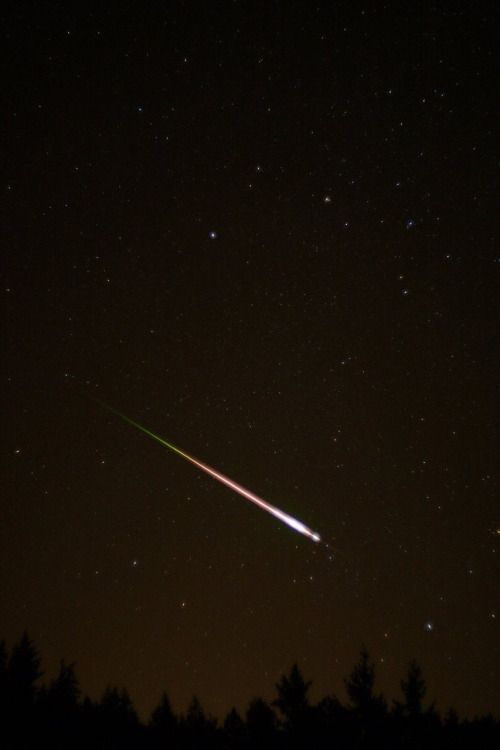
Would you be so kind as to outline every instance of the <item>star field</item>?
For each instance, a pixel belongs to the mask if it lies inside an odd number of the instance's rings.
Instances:
[[[0,514],[1,635],[11,644],[25,628],[43,651],[49,673],[63,656],[76,664],[83,690],[97,697],[109,682],[127,686],[137,707],[146,716],[165,689],[180,711],[194,694],[217,716],[270,689],[296,659],[318,695],[341,691],[363,642],[377,664],[377,682],[387,696],[397,696],[402,672],[414,656],[441,711],[452,705],[467,715],[498,709],[498,591],[499,524],[494,451],[495,236],[494,43],[487,6],[439,5],[412,9],[383,4],[234,3],[226,4],[104,7],[11,5],[1,14],[8,73],[3,87],[2,314],[2,498]],[[304,539],[98,406],[98,397],[320,532],[328,548]]]

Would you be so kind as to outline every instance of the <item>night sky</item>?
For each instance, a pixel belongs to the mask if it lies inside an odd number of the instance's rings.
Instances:
[[[412,656],[418,660],[440,711],[453,705],[463,715],[496,711],[499,705],[498,568],[500,523],[495,493],[493,437],[497,170],[494,142],[495,38],[488,3],[407,3],[268,2],[70,3],[7,3],[0,18],[5,73],[1,91],[2,441],[0,527],[0,634],[11,647],[25,628],[41,651],[48,678],[62,657],[75,662],[83,691],[97,698],[108,684],[125,685],[144,717],[166,689],[176,710],[183,710],[195,692],[206,709],[220,717],[234,704],[241,710],[254,695],[272,698],[276,681],[297,659],[316,699],[332,691],[345,700],[343,684],[364,642],[377,666],[377,685],[390,698],[398,696],[399,682]],[[313,543],[254,506],[97,404],[98,397],[307,524],[330,546]]]

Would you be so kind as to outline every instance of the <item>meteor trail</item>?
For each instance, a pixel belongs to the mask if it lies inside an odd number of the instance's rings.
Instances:
[[[135,427],[161,444],[179,455],[212,477],[280,520],[296,531],[308,537],[312,540],[317,543],[321,541],[320,535],[308,527],[302,522],[259,497],[253,493],[216,470],[196,459],[128,417],[114,409],[103,403],[99,402],[104,407],[118,416],[129,424]]]

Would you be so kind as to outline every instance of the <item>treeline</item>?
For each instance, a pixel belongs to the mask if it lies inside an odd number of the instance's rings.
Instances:
[[[276,683],[276,698],[270,703],[258,698],[252,699],[243,717],[233,708],[221,724],[214,718],[206,714],[197,698],[193,698],[185,714],[175,715],[167,695],[163,694],[147,723],[140,722],[127,690],[108,687],[98,702],[82,696],[73,664],[61,663],[57,676],[47,684],[39,684],[42,676],[40,655],[26,633],[8,654],[5,642],[0,643],[0,747],[8,750],[16,748],[79,748],[112,749],[145,748],[171,750],[303,750],[350,750],[355,748],[414,749],[421,748],[447,750],[500,748],[500,723],[491,716],[461,721],[452,709],[443,718],[426,699],[426,686],[420,666],[413,660],[401,684],[401,697],[390,704],[375,688],[375,669],[366,650],[362,648],[359,660],[345,681],[348,703],[344,704],[334,696],[327,696],[314,705],[309,698],[310,682],[306,681],[297,664]]]

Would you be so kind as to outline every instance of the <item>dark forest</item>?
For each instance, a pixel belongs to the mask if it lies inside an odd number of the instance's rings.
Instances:
[[[170,748],[177,750],[200,748],[236,750],[275,748],[399,748],[476,748],[497,748],[500,740],[500,723],[490,715],[462,721],[452,707],[442,716],[427,698],[425,681],[421,667],[415,660],[411,661],[401,682],[401,696],[391,701],[376,690],[375,668],[365,647],[361,648],[359,660],[344,681],[348,701],[344,704],[334,695],[327,695],[314,705],[307,696],[312,683],[305,679],[299,666],[294,663],[288,674],[283,674],[275,684],[276,697],[270,704],[257,696],[250,701],[243,716],[233,707],[222,722],[205,713],[198,697],[193,696],[186,712],[179,715],[173,711],[168,695],[164,692],[146,723],[140,720],[127,689],[108,685],[98,701],[82,696],[74,665],[61,661],[57,676],[47,683],[39,683],[43,676],[40,653],[26,632],[8,653],[5,642],[0,643],[0,745],[5,748],[45,747],[64,748]]]

